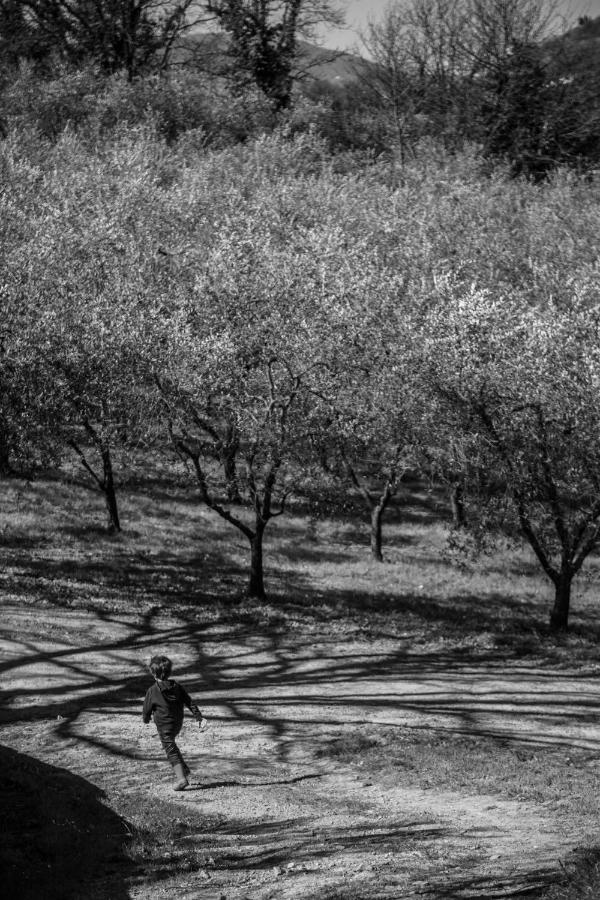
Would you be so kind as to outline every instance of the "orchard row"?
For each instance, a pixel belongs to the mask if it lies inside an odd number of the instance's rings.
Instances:
[[[345,477],[370,505],[373,554],[380,559],[384,511],[404,474],[419,472],[452,487],[458,526],[493,533],[506,528],[525,537],[555,589],[552,626],[567,628],[571,585],[600,535],[600,302],[597,236],[600,231],[599,185],[561,172],[541,186],[510,178],[501,169],[489,174],[474,153],[450,155],[430,144],[399,170],[382,163],[340,173],[318,136],[279,133],[217,152],[184,141],[168,148],[151,130],[137,127],[92,147],[66,132],[54,143],[27,132],[11,134],[0,146],[0,232],[3,251],[0,279],[0,461],[4,470],[33,472],[70,456],[81,463],[106,498],[111,528],[120,529],[114,452],[141,449],[179,456],[203,502],[249,539],[249,594],[263,597],[263,536],[271,518],[283,514],[293,492]]]

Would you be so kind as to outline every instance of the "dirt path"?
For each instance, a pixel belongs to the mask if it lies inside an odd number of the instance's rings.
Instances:
[[[569,821],[558,808],[462,791],[440,791],[397,783],[391,774],[375,776],[361,768],[361,761],[341,763],[325,752],[329,742],[341,735],[368,734],[375,726],[447,729],[449,733],[498,735],[532,744],[554,744],[597,751],[600,689],[594,678],[518,665],[507,666],[485,658],[473,665],[411,647],[411,640],[366,642],[333,635],[325,640],[319,633],[279,636],[268,631],[150,615],[139,617],[8,607],[3,610],[1,630],[3,713],[2,744],[68,770],[103,788],[112,806],[133,797],[165,809],[171,824],[186,823],[185,846],[195,854],[195,866],[151,883],[141,867],[129,890],[134,900],[173,896],[184,898],[247,900],[319,898],[488,897],[512,896],[543,881],[589,833],[592,823]],[[192,788],[174,795],[154,730],[141,724],[140,705],[147,682],[143,664],[151,652],[165,651],[176,660],[178,673],[212,720],[210,731],[201,736],[189,722],[180,743],[194,770]]]

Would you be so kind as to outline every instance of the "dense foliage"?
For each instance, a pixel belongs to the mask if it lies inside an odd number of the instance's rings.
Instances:
[[[571,54],[549,53],[543,0],[414,1],[393,7],[369,34],[374,63],[362,69],[362,89],[292,88],[298,36],[317,22],[338,18],[330,0],[291,0],[262,4],[257,18],[253,4],[102,0],[97,4],[0,0],[1,101],[0,134],[0,471],[3,475],[79,463],[105,499],[110,530],[122,528],[117,494],[120,465],[139,466],[150,451],[165,464],[180,459],[200,500],[249,540],[251,595],[263,596],[263,536],[271,518],[284,514],[291,497],[355,491],[370,512],[372,556],[383,560],[383,514],[406,473],[443,483],[452,498],[454,526],[481,535],[524,536],[556,591],[552,626],[567,626],[572,582],[600,537],[600,464],[595,439],[598,432],[599,186],[593,175],[581,178],[599,159],[600,117],[589,114],[592,83]],[[229,35],[232,71],[209,76],[194,50],[195,67],[166,67],[196,6],[211,15]]]
[[[0,146],[0,224],[2,230],[0,443],[2,470],[34,474],[38,466],[81,463],[106,499],[110,528],[126,527],[118,512],[119,464],[140,465],[149,450],[169,466],[176,453],[190,474],[190,490],[250,541],[250,593],[263,595],[262,539],[270,518],[283,514],[292,495],[314,493],[333,479],[361,491],[371,505],[374,555],[382,552],[381,520],[390,495],[407,469],[460,487],[468,527],[525,536],[558,593],[552,624],[566,628],[570,585],[598,538],[600,471],[594,438],[597,431],[597,357],[599,193],[597,184],[563,173],[538,186],[489,169],[474,151],[451,154],[429,142],[405,165],[337,157],[315,133],[290,134],[289,129],[219,148],[186,134],[166,143],[156,119],[106,130],[63,131],[48,138],[15,112],[15,126]]]
[[[46,61],[53,56],[75,65],[92,59],[107,73],[124,70],[130,79],[145,71],[165,68],[175,43],[192,22],[196,0],[96,0],[92,4],[86,0],[0,0],[0,48],[12,63],[25,59]]]

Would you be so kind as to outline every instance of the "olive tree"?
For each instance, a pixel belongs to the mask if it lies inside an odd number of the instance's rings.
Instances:
[[[51,430],[45,427],[45,411],[50,399],[50,389],[42,361],[37,354],[32,339],[32,311],[21,291],[13,291],[12,279],[9,274],[0,290],[0,303],[2,310],[0,325],[0,476],[23,475],[30,477],[40,465],[57,460],[60,454],[58,445]]]
[[[550,619],[552,629],[567,629],[573,580],[600,538],[600,448],[597,437],[600,426],[600,355],[599,351],[600,307],[574,297],[570,308],[531,308],[475,290],[453,287],[428,316],[420,332],[420,360],[429,395],[430,426],[434,442],[447,465],[463,474],[466,493],[479,509],[479,515],[486,527],[516,527],[527,541],[555,591]]]
[[[2,176],[10,185],[1,198],[5,273],[1,283],[4,317],[2,324],[2,397],[10,396],[12,403],[2,402],[3,411],[9,410],[9,450],[13,449],[17,436],[24,435],[38,448],[53,448],[54,460],[71,458],[81,465],[105,500],[110,530],[118,531],[121,526],[117,501],[114,455],[116,447],[132,447],[146,438],[152,415],[138,373],[139,334],[145,297],[157,279],[151,210],[158,206],[151,148],[141,140],[115,145],[105,154],[82,146],[73,136],[65,135],[54,145],[37,148],[9,140],[2,148]]]
[[[329,411],[329,427],[321,433],[321,457],[327,461],[328,468],[350,484],[365,504],[370,521],[370,549],[373,560],[383,561],[383,523],[385,514],[405,475],[417,468],[417,453],[415,443],[415,402],[414,379],[409,367],[404,322],[408,301],[394,273],[382,270],[363,280],[363,296],[355,295],[351,326],[345,329],[343,351],[328,368],[328,378],[322,388]]]
[[[104,298],[88,305],[69,302],[67,297],[61,302],[54,302],[52,309],[42,316],[30,336],[31,346],[37,353],[52,395],[45,411],[46,428],[81,466],[105,502],[108,532],[115,533],[123,530],[118,501],[118,478],[115,462],[116,457],[146,446],[151,442],[153,420],[151,400],[140,375],[138,362],[140,325],[139,312],[129,310],[126,302],[119,307]]]
[[[163,417],[174,448],[191,469],[203,503],[242,534],[250,545],[250,571],[247,592],[250,597],[264,598],[263,544],[268,522],[284,513],[287,501],[299,481],[309,439],[317,414],[316,387],[324,360],[314,282],[303,269],[302,260],[295,260],[264,245],[258,253],[257,236],[240,242],[226,232],[203,263],[204,272],[198,276],[192,295],[182,299],[182,306],[169,305],[157,321],[154,381],[163,405]]]

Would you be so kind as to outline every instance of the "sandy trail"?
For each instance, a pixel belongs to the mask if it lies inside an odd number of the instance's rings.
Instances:
[[[587,836],[549,807],[479,795],[400,787],[390,778],[370,778],[359,766],[342,765],[318,751],[332,738],[381,725],[391,728],[424,727],[598,751],[600,688],[593,677],[485,659],[469,664],[411,647],[411,640],[361,641],[348,636],[286,635],[160,615],[140,617],[4,607],[0,631],[3,744],[83,776],[105,790],[109,799],[130,793],[170,805],[174,818],[193,811],[203,823],[193,838],[198,866],[177,881],[178,897],[237,900],[305,898],[501,897],[535,885]],[[212,722],[210,731],[201,736],[189,722],[180,743],[196,772],[191,790],[174,795],[154,729],[140,723],[141,700],[148,682],[143,665],[151,652],[167,651],[177,663],[177,674],[199,701]],[[174,895],[168,881],[146,884],[142,875],[129,889],[134,900]]]

